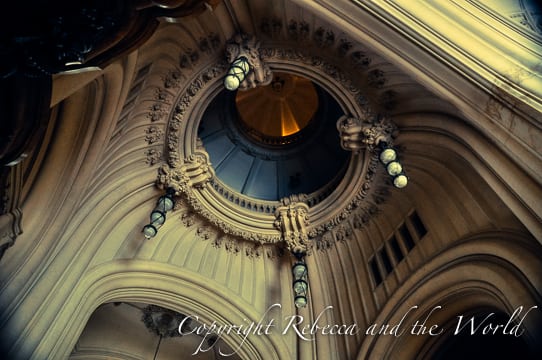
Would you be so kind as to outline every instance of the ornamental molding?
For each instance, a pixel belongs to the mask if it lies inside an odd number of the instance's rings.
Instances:
[[[318,225],[311,227],[309,231],[309,238],[315,238],[333,229],[344,221],[351,217],[352,213],[357,209],[370,207],[373,205],[368,198],[368,195],[374,192],[374,188],[371,192],[372,184],[377,173],[378,165],[379,163],[377,154],[373,154],[369,161],[364,177],[358,182],[356,187],[357,191],[351,196],[345,197],[345,202],[339,201],[339,203],[344,204],[341,208],[337,209],[335,205],[336,212],[329,212],[336,215],[324,214],[325,220]],[[320,206],[333,208],[333,202],[324,201],[322,204],[317,204]]]
[[[312,53],[310,49],[293,47],[261,47],[260,52],[263,61],[269,64],[273,69],[298,72],[311,79],[318,79],[320,83],[326,83],[326,90],[335,95],[343,102],[343,106],[352,105],[349,109],[353,116],[365,119],[375,119],[388,113],[394,106],[396,94],[391,90],[382,91],[380,90],[387,81],[384,72],[379,69],[373,69],[369,71],[364,71],[352,60],[356,59],[349,56],[349,61],[343,61],[340,66],[351,70],[359,74],[359,79],[354,79],[345,73],[326,56],[325,52],[318,54]],[[335,88],[334,92],[329,90]]]
[[[164,135],[162,130],[158,127],[153,125],[153,126],[148,127],[145,131],[146,134],[145,139],[148,144],[151,145],[161,140],[162,140],[163,136]]]
[[[294,201],[295,207],[279,202],[260,201],[256,199],[244,199],[221,185],[215,175],[208,156],[197,137],[199,122],[212,98],[222,90],[222,80],[228,68],[226,60],[219,60],[196,72],[191,68],[191,74],[186,74],[184,69],[171,69],[163,78],[163,86],[155,92],[157,106],[152,108],[160,119],[167,118],[164,140],[164,155],[155,151],[147,160],[152,165],[162,158],[166,161],[158,168],[157,187],[164,189],[171,187],[175,190],[175,196],[183,198],[192,211],[202,218],[208,227],[214,227],[216,235],[210,236],[207,228],[198,231],[197,236],[213,242],[213,246],[237,253],[243,249],[232,244],[241,240],[265,244],[286,243],[288,250],[306,247],[310,251],[310,246],[325,234],[355,215],[357,211],[365,213],[376,205],[369,195],[374,194],[373,183],[377,175],[378,158],[373,145],[383,138],[389,139],[394,130],[391,122],[385,115],[386,105],[394,95],[389,92],[368,91],[371,87],[377,89],[368,75],[358,83],[324,58],[300,49],[259,47],[259,57],[273,69],[294,72],[318,82],[325,89],[335,96],[352,119],[362,125],[355,141],[366,144],[365,150],[359,146],[350,146],[354,151],[347,171],[335,190],[328,191],[323,199]],[[363,67],[367,61],[360,52],[354,51],[357,56],[348,56],[352,61],[351,67]],[[299,213],[300,218],[295,218],[295,228],[287,228],[288,210]],[[170,105],[168,95],[173,89],[178,94]],[[348,237],[349,231],[340,231],[346,235],[340,238]],[[258,211],[267,207],[270,211]],[[242,206],[249,203],[251,207]]]
[[[181,94],[176,103],[168,121],[168,133],[166,141],[166,145],[168,153],[168,164],[174,168],[178,167],[181,157],[179,153],[179,137],[182,130],[186,129],[186,120],[192,109],[193,101],[201,97],[200,91],[205,88],[211,82],[216,86],[216,81],[223,77],[227,68],[228,64],[224,61],[218,64],[215,64],[202,72],[192,80]]]
[[[214,176],[214,171],[210,164],[209,155],[204,151],[200,150],[192,154],[181,163],[177,163],[177,167],[173,168],[166,164],[162,165],[158,171],[159,173],[157,181],[158,188],[165,189],[172,188],[177,196],[185,194],[189,199],[194,197],[193,193],[195,190],[204,188],[211,180]]]

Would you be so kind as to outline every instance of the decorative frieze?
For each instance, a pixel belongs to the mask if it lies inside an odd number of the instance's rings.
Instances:
[[[330,232],[326,232],[317,238],[315,239],[316,245],[317,250],[322,251],[327,250],[333,246],[335,242],[334,241],[332,233],[329,231]]]
[[[165,77],[162,91],[157,92],[156,104],[164,104],[152,109],[157,119],[169,119],[164,138],[167,164],[160,166],[157,184],[162,188],[172,187],[178,196],[182,195],[191,211],[201,217],[203,222],[218,234],[209,238],[215,247],[221,247],[229,251],[246,253],[245,249],[238,246],[239,242],[246,241],[262,244],[275,244],[284,241],[289,251],[309,250],[313,240],[340,226],[357,210],[365,209],[382,200],[379,194],[376,198],[370,196],[379,158],[371,154],[358,166],[351,180],[356,182],[355,190],[348,193],[340,203],[341,208],[326,215],[319,213],[317,223],[309,223],[308,218],[311,209],[308,204],[317,208],[319,202],[289,198],[279,203],[271,204],[260,202],[256,199],[245,199],[231,193],[216,180],[207,155],[193,137],[198,116],[196,104],[224,75],[229,64],[225,61],[213,64],[188,80],[181,70],[173,69]],[[377,117],[382,105],[378,100],[382,94],[367,93],[369,83],[359,84],[365,78],[354,79],[335,64],[327,62],[325,58],[312,54],[305,48],[262,48],[254,38],[240,36],[237,40],[229,44],[228,61],[241,54],[241,47],[248,47],[251,64],[256,68],[246,87],[267,83],[272,78],[266,63],[295,63],[309,69],[311,74],[320,74],[325,81],[332,81],[341,91],[340,95],[356,109],[356,116],[350,116],[351,122],[346,119],[342,133],[344,146],[354,152],[366,147],[374,147],[380,139],[394,133],[387,128],[387,120]],[[365,52],[356,51],[355,46],[346,39],[337,40],[324,29],[321,33],[322,46],[334,46],[337,51],[342,51],[349,68],[368,66],[370,59]],[[289,23],[287,33],[279,36],[296,37],[300,42],[303,38],[309,42],[314,40],[307,23]],[[240,209],[254,211],[254,221],[243,220],[234,216]],[[171,109],[168,95],[177,90],[177,100]],[[154,163],[163,155],[154,151],[148,161]],[[345,226],[345,231],[339,230],[339,238],[344,239],[351,225]],[[148,142],[154,140],[158,133],[153,130],[149,134]],[[270,24],[275,30],[284,31],[282,24]],[[374,74],[375,81],[382,82],[383,73]],[[205,237],[206,232],[203,228],[196,235]],[[168,113],[164,115],[157,112],[168,107]],[[203,52],[209,44],[201,43]],[[313,44],[312,49],[319,51],[319,47]],[[224,206],[224,198],[229,205]],[[332,243],[337,238],[333,234]]]
[[[339,56],[343,57],[352,49],[353,45],[350,41],[344,38],[341,38],[339,41],[338,52]]]
[[[336,242],[343,242],[350,238],[352,235],[352,229],[348,223],[349,222],[344,222],[336,228],[334,232]]]
[[[383,87],[387,80],[386,79],[383,71],[379,69],[374,69],[369,72],[367,76],[367,81],[369,85],[373,87],[378,89]]]
[[[168,154],[168,162],[171,167],[175,168],[179,166],[180,159],[179,148],[179,133],[185,120],[186,114],[189,110],[192,104],[193,99],[197,96],[200,90],[204,88],[206,84],[214,80],[218,77],[223,75],[228,65],[224,62],[222,63],[215,64],[204,71],[189,84],[186,92],[181,95],[174,108],[168,124],[168,140],[167,144]]]
[[[288,24],[287,31],[288,37],[293,40],[302,42],[307,40],[309,36],[310,30],[309,24],[305,21],[297,21],[292,19]]]
[[[345,221],[339,224],[335,227],[332,227],[318,235],[313,240],[315,243],[317,250],[322,251],[328,250],[338,242],[341,243],[351,239],[355,230],[359,230],[366,226],[373,217],[377,215],[379,210],[377,205],[375,203],[367,202],[364,206],[351,213],[348,217],[348,221]],[[382,196],[386,196],[390,193],[383,187],[378,189],[378,191]]]
[[[280,37],[282,30],[282,25],[283,27],[282,20],[279,18],[274,18],[270,19],[264,19],[261,24],[260,27],[261,32],[267,36],[272,38],[276,38]]]
[[[183,213],[180,215],[181,221],[186,228],[190,227],[195,224],[196,218],[196,214],[191,211],[187,211]]]
[[[367,68],[371,64],[372,60],[364,51],[356,51],[351,54],[351,60],[354,66],[354,68]]]
[[[169,72],[168,72],[164,79],[164,85],[166,89],[170,89],[171,88],[176,89],[180,87],[181,78],[181,74],[179,71],[173,70]]]
[[[222,240],[224,247],[226,251],[231,252],[235,254],[239,253],[240,249],[240,244],[238,240],[234,238],[229,236],[225,236]]]

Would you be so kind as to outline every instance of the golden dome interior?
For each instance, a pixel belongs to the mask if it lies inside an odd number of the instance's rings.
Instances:
[[[266,137],[286,137],[297,133],[307,126],[315,114],[318,107],[318,96],[314,85],[309,79],[286,73],[275,73],[273,80],[269,85],[238,92],[236,96],[236,104],[241,120],[246,127]]]

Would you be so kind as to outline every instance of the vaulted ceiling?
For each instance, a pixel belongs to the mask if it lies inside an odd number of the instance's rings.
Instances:
[[[446,265],[441,265],[444,250],[451,249],[458,259],[469,253],[465,242],[488,244],[479,255],[503,254],[502,245],[508,237],[518,243],[507,260],[530,275],[538,265],[542,232],[539,176],[542,167],[540,146],[540,39],[535,31],[511,25],[484,6],[456,2],[419,5],[408,1],[392,2],[255,0],[211,2],[191,16],[174,18],[159,12],[157,29],[137,49],[117,58],[101,70],[92,69],[78,74],[59,74],[52,77],[51,114],[39,146],[26,154],[29,161],[21,165],[24,176],[20,194],[24,231],[2,259],[3,272],[2,293],[7,314],[1,320],[15,328],[26,329],[39,311],[47,311],[52,326],[47,335],[36,327],[25,344],[14,338],[11,350],[22,354],[71,356],[75,358],[147,358],[159,338],[144,329],[139,310],[150,303],[185,314],[199,313],[202,324],[217,321],[235,324],[258,319],[272,304],[281,303],[283,314],[295,314],[291,285],[291,259],[282,242],[264,241],[251,233],[280,234],[273,226],[274,213],[246,207],[235,210],[236,225],[230,226],[226,215],[213,215],[205,206],[216,203],[230,211],[249,197],[260,198],[278,207],[280,182],[288,183],[298,167],[300,176],[343,171],[330,154],[320,153],[314,160],[306,156],[287,171],[273,173],[273,186],[258,187],[267,172],[251,176],[253,169],[267,169],[230,155],[226,171],[211,157],[216,175],[241,195],[203,201],[182,194],[157,236],[147,241],[140,232],[163,191],[155,186],[162,170],[178,154],[196,153],[199,145],[220,157],[222,149],[211,142],[226,138],[206,133],[215,116],[225,116],[213,101],[234,101],[233,96],[220,97],[226,64],[224,51],[227,41],[239,32],[255,35],[272,70],[303,76],[331,95],[344,115],[358,115],[368,104],[396,125],[399,133],[394,140],[410,181],[406,189],[394,189],[378,161],[364,183],[347,171],[343,181],[331,184],[344,192],[311,207],[313,255],[307,257],[313,310],[332,304],[335,310],[324,317],[331,323],[357,323],[363,328],[392,314],[393,303],[408,295],[412,280],[446,273]],[[250,339],[240,349],[240,358],[290,358],[334,353],[339,358],[361,358],[370,345],[363,335],[321,340],[313,349],[297,340],[295,333]],[[408,230],[416,244],[399,243],[406,259],[392,258],[393,269],[377,284],[369,264],[396,238],[404,241]],[[418,299],[431,299],[447,287],[460,289],[461,279],[448,274],[447,280],[430,285]],[[160,358],[188,353],[198,336],[166,344]],[[356,155],[344,150],[350,170],[369,162],[370,154]],[[504,38],[513,38],[520,61],[501,55],[510,52]],[[492,275],[481,274],[475,286],[491,288]],[[223,342],[233,349],[241,345],[239,337],[224,337]],[[328,121],[327,135],[332,135],[338,118],[336,113]],[[534,249],[523,263],[517,254],[527,248]],[[415,218],[420,218],[427,233],[416,232]],[[115,327],[120,321],[131,329],[122,335]],[[232,145],[228,154],[248,155]],[[278,326],[286,326],[286,318],[276,313]],[[379,270],[385,272],[387,264],[378,259]],[[317,175],[307,183],[321,186]],[[485,53],[475,49],[491,42]],[[459,259],[454,266],[467,271]],[[221,358],[207,353],[200,358]],[[37,306],[32,298],[44,299]],[[494,280],[506,288],[505,280]]]

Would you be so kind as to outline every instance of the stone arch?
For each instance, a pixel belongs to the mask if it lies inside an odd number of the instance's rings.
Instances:
[[[118,260],[103,264],[87,272],[75,288],[66,303],[71,305],[63,307],[33,354],[31,358],[67,358],[84,328],[86,323],[96,308],[103,303],[121,301],[130,301],[151,303],[187,314],[196,314],[202,323],[210,324],[213,320],[220,324],[245,324],[245,319],[257,322],[261,315],[235,299],[217,286],[211,286],[201,276],[164,264],[138,260]],[[250,359],[286,359],[291,354],[280,336],[249,336],[243,343],[243,335],[233,333],[226,335],[224,339],[232,349],[239,349],[238,353],[241,358]]]
[[[408,335],[412,324],[428,315],[432,309],[436,309],[431,315],[431,323],[439,325],[448,323],[461,314],[467,314],[477,308],[489,308],[511,314],[521,306],[528,308],[542,305],[542,277],[538,270],[542,265],[539,246],[523,233],[508,231],[487,231],[466,237],[442,251],[407,279],[390,298],[380,313],[373,322],[377,324],[397,324],[405,316],[401,329],[405,332],[400,336],[383,335],[379,336],[366,336],[360,347],[357,359],[378,358],[389,358],[400,353],[403,358],[416,358],[424,351],[428,351],[427,336]],[[540,346],[536,339],[540,339],[542,327],[542,314],[538,311],[532,311],[523,324],[525,328],[524,339],[534,351],[541,351]]]

